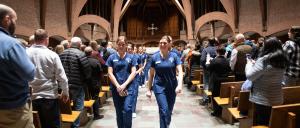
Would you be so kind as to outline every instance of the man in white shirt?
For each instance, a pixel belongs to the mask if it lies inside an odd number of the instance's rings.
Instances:
[[[245,81],[246,79],[245,73],[246,59],[246,54],[250,54],[252,47],[249,45],[247,45],[243,42],[245,42],[245,38],[243,34],[237,34],[235,38],[236,40],[234,44],[234,49],[232,51],[230,61],[230,66],[235,75],[235,79],[238,81]]]
[[[40,119],[41,124],[43,128],[60,128],[60,120],[59,99],[60,97],[58,91],[59,86],[62,90],[62,94],[61,99],[65,102],[69,99],[69,95],[68,80],[66,76],[65,72],[59,57],[56,53],[48,49],[47,47],[49,43],[48,33],[42,29],[37,29],[34,34],[34,43],[27,51],[28,56],[35,66],[36,70],[34,80],[30,82],[30,84],[33,90],[32,96],[33,104],[33,110],[38,111]]]

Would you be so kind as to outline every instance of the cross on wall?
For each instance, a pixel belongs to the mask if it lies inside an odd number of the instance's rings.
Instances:
[[[156,27],[154,27],[154,22],[153,24],[152,22],[151,27],[146,28],[150,31],[151,31],[151,35],[154,35],[154,31],[159,29]]]

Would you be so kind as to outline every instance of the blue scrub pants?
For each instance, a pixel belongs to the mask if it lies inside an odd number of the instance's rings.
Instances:
[[[134,87],[134,95],[133,93],[134,96],[132,108],[132,112],[135,113],[136,111],[136,106],[137,102],[138,92],[139,88],[140,80],[141,77],[137,74],[135,78],[134,85],[133,83]]]
[[[134,96],[134,94],[133,90],[128,90],[128,95],[124,97],[121,97],[117,91],[115,87],[113,87],[111,91],[112,91],[113,100],[116,112],[117,120],[117,122],[118,128],[131,128],[132,126],[132,108]]]
[[[144,80],[147,81],[148,81],[148,74],[149,70],[147,66],[144,70]]]
[[[167,90],[160,93],[155,93],[155,95],[159,108],[160,124],[160,128],[168,128],[170,124],[171,120],[171,117],[172,113],[176,98],[176,95],[175,90]]]

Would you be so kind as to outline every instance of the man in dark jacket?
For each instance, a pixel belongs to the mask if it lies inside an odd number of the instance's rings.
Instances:
[[[91,72],[91,68],[88,60],[84,53],[81,51],[79,49],[82,43],[81,39],[78,37],[73,37],[71,40],[70,48],[66,49],[61,55],[60,53],[60,58],[64,68],[66,74],[68,78],[68,81],[70,97],[73,101],[74,107],[74,109],[78,111],[82,111],[84,107],[84,99],[85,95],[84,90],[86,88],[86,84],[85,84],[91,76],[90,77]],[[79,127],[79,117],[72,125],[72,127]]]
[[[93,108],[94,120],[100,119],[104,117],[103,115],[99,115],[99,93],[101,88],[101,84],[100,79],[101,78],[103,74],[102,73],[102,68],[100,63],[97,59],[92,56],[93,49],[90,47],[86,47],[84,51],[86,55],[91,66],[92,71],[91,74],[90,80],[88,82],[88,89],[91,96],[94,101],[95,99],[95,103],[93,104]]]
[[[228,75],[231,70],[229,65],[229,61],[225,58],[225,47],[221,46],[218,46],[217,51],[217,57],[213,59],[210,61],[208,60],[206,67],[207,67],[206,69],[209,73],[209,89],[212,93],[212,97],[216,97],[220,95],[220,90],[221,82],[224,82]],[[220,106],[219,107],[215,101],[212,101],[213,105],[213,111],[212,115],[215,116],[220,116],[222,112],[222,108]]]

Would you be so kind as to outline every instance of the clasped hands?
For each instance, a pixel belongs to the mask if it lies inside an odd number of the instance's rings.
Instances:
[[[119,94],[119,95],[123,97],[128,95],[128,93],[126,89],[126,85],[117,85],[117,91]]]

